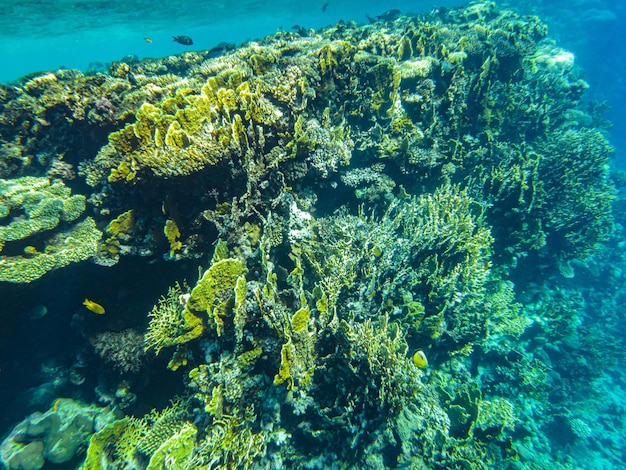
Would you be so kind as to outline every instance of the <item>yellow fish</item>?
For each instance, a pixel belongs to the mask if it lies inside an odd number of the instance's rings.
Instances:
[[[101,315],[105,313],[105,309],[99,304],[91,300],[87,299],[85,299],[83,303],[83,304],[86,308],[94,313]]]

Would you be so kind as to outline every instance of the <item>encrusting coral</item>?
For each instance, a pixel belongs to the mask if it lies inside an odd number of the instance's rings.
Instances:
[[[51,181],[47,178],[23,177],[10,180],[0,180],[0,251],[4,255],[0,264],[0,281],[19,283],[27,283],[39,278],[49,271],[77,262],[86,260],[95,255],[101,234],[97,229],[94,220],[89,217],[73,225],[67,225],[77,220],[85,210],[85,195],[71,195],[71,190],[64,185],[62,181]],[[23,251],[20,255],[14,247],[20,242]],[[56,234],[53,231],[59,227],[67,228],[64,232]]]

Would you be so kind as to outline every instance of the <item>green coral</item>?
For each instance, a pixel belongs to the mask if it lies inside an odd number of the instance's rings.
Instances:
[[[94,220],[90,216],[67,231],[58,234],[46,241],[46,245],[42,252],[32,251],[24,256],[10,256],[3,258],[0,262],[0,281],[16,283],[29,283],[41,277],[49,271],[67,266],[73,263],[88,260],[97,254],[99,242],[102,234],[97,228]]]
[[[85,459],[81,466],[81,470],[100,470],[105,462],[110,459],[110,451],[109,446],[123,447],[119,443],[127,434],[128,428],[133,428],[134,422],[133,418],[123,418],[109,424],[101,430],[91,436]],[[117,453],[120,450],[116,449]]]
[[[186,464],[190,457],[194,447],[197,430],[192,424],[185,423],[181,429],[166,440],[152,455],[146,469],[149,470],[157,470],[165,468],[176,470],[184,470],[188,468]]]
[[[178,283],[168,289],[168,293],[160,298],[149,314],[150,321],[148,329],[144,337],[145,350],[154,350],[157,356],[163,348],[176,345],[176,339],[184,323],[182,313],[184,306],[182,300],[185,294],[181,285]]]
[[[183,246],[181,241],[179,239],[181,235],[180,231],[175,221],[171,219],[168,219],[165,224],[163,231],[169,243],[170,249],[169,256],[174,256],[175,252],[180,250]]]
[[[98,253],[96,259],[96,263],[105,266],[111,266],[117,263],[119,260],[123,245],[127,244],[131,241],[133,232],[137,229],[135,209],[130,209],[109,222],[105,230],[106,239],[100,244]]]
[[[145,466],[144,459],[149,458],[149,468],[162,468],[166,461],[168,465],[176,463],[180,469],[191,452],[196,433],[196,428],[185,420],[187,416],[185,407],[187,402],[180,399],[173,401],[171,405],[160,412],[154,410],[146,416],[140,418],[128,417],[114,421],[91,437],[84,462],[81,467],[82,470],[95,470],[105,467],[120,468],[126,465]]]
[[[257,432],[253,431],[248,424],[239,420],[235,417],[225,417],[215,421],[208,429],[207,435],[198,445],[192,457],[188,462],[189,468],[212,468],[228,470],[255,468],[255,463],[267,452],[267,432],[262,430]]]
[[[158,103],[144,103],[136,114],[136,121],[109,136],[109,144],[101,153],[103,162],[106,154],[124,154],[124,159],[120,161],[110,160],[117,168],[111,168],[111,180],[122,180],[118,175],[127,168],[133,168],[133,179],[137,170],[148,169],[157,176],[177,176],[195,173],[207,166],[214,166],[226,158],[241,158],[249,150],[254,150],[248,135],[248,127],[256,125],[273,126],[281,119],[284,113],[273,101],[270,87],[262,80],[248,76],[235,69],[228,69],[208,79],[206,83],[196,88],[179,87],[174,96],[168,96]]]
[[[233,258],[227,258],[213,263],[198,282],[191,292],[187,306],[190,311],[196,313],[205,312],[213,322],[218,336],[221,335],[224,327],[224,318],[232,307],[231,302],[234,297],[234,290],[239,276],[243,273],[245,268],[242,262]]]
[[[173,401],[171,405],[160,412],[153,411],[142,419],[144,430],[136,443],[136,451],[146,456],[151,456],[173,436],[184,428],[190,425],[184,421],[187,415],[185,400],[178,399]]]
[[[515,428],[517,419],[514,407],[507,399],[497,398],[493,400],[481,400],[478,409],[478,415],[474,427],[474,433],[481,433],[498,436],[505,431],[512,432]]]
[[[167,296],[162,297],[150,313],[151,320],[145,338],[145,349],[155,349],[157,354],[165,347],[183,345],[201,336],[205,330],[206,325],[211,325],[219,337],[222,333],[224,328],[224,320],[233,310],[233,305],[237,292],[236,288],[239,284],[238,296],[246,295],[241,291],[245,286],[245,277],[241,278],[246,268],[242,262],[233,258],[219,259],[223,249],[223,245],[218,244],[215,251],[213,263],[189,293],[184,293],[179,284],[169,289]],[[184,350],[179,348],[170,366],[174,369],[181,365]],[[239,314],[237,321],[241,322],[242,308],[235,308],[234,322]]]
[[[294,333],[300,333],[306,330],[307,328],[310,317],[310,309],[307,307],[303,307],[294,313],[291,319],[291,328]]]
[[[613,230],[611,206],[615,196],[615,190],[610,180],[609,163],[613,150],[602,134],[598,130],[585,129],[575,130],[568,129],[558,133],[547,143],[542,146],[541,151],[544,156],[538,167],[538,176],[542,183],[538,198],[538,215],[545,224],[549,243],[553,251],[566,251],[568,258],[588,256],[596,250],[599,243],[607,240]],[[575,173],[570,170],[576,168]]]
[[[63,227],[79,218],[85,209],[85,195],[71,195],[71,190],[64,185],[62,181],[51,181],[46,178],[24,177],[10,180],[0,180],[0,205],[1,209],[0,228],[0,248],[6,255],[0,261],[0,281],[19,283],[28,283],[41,277],[49,271],[66,266],[72,263],[89,259],[96,254],[101,233],[96,227],[94,220],[89,217],[55,235],[52,230]],[[23,248],[23,255],[18,255],[14,252],[17,242],[28,243],[34,243]]]
[[[61,222],[71,222],[77,219],[85,209],[85,195],[71,195],[71,190],[64,185],[62,181],[51,181],[47,178],[29,177],[23,177],[10,180],[0,179],[0,202],[2,209],[2,223],[0,227],[0,250],[8,242],[27,239],[35,234],[55,229]]]
[[[367,375],[369,384],[363,392],[370,395],[365,401],[379,411],[389,411],[393,414],[397,413],[402,406],[405,396],[415,396],[422,388],[420,381],[420,373],[417,368],[407,356],[408,346],[403,336],[402,331],[397,323],[389,323],[388,318],[384,317],[377,323],[367,320],[361,323],[356,323],[351,324],[345,321],[341,322],[341,332],[350,343],[347,364],[352,373],[357,374],[363,373]]]
[[[380,219],[351,216],[340,213],[332,217],[315,221],[313,228],[316,238],[302,244],[305,257],[312,264],[319,276],[321,285],[328,294],[331,306],[335,304],[342,290],[360,289],[363,303],[371,310],[382,313],[403,310],[403,321],[425,336],[436,340],[443,332],[447,323],[447,332],[461,343],[480,336],[485,324],[477,310],[484,297],[484,284],[489,274],[492,237],[484,219],[482,205],[457,186],[442,185],[434,193],[404,200],[395,199]],[[357,282],[357,269],[363,273]]]

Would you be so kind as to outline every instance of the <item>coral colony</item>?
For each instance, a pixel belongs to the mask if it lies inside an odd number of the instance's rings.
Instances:
[[[192,260],[203,267],[198,278],[177,280],[143,313],[145,330],[99,331],[90,345],[108,374],[117,374],[116,386],[101,391],[109,407],[61,398],[46,412],[27,416],[2,443],[0,456],[10,469],[31,469],[72,460],[83,469],[308,468],[517,468],[508,465],[559,465],[544,431],[557,421],[580,448],[602,427],[574,407],[568,370],[585,349],[592,357],[612,356],[611,344],[594,341],[597,334],[586,321],[586,291],[547,290],[541,284],[573,279],[575,269],[600,272],[611,262],[625,215],[614,202],[623,177],[610,167],[611,147],[593,111],[579,105],[586,85],[567,53],[547,38],[547,28],[535,17],[522,17],[487,2],[418,17],[373,18],[371,24],[342,23],[317,31],[279,33],[208,59],[203,52],[112,65],[108,74],[87,75],[69,69],[27,78],[17,87],[1,87],[0,281],[24,284],[88,260],[106,267],[137,256],[171,264]],[[161,375],[183,381],[167,407],[150,411],[138,406],[133,388],[158,362]],[[577,372],[588,384],[602,373],[590,361],[576,361]],[[616,272],[604,282],[616,285],[623,281]],[[606,325],[614,312],[605,300]]]

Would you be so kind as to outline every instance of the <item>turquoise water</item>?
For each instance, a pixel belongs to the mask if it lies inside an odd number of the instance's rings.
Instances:
[[[340,20],[364,22],[366,12],[375,15],[392,8],[418,12],[428,11],[432,5],[427,1],[401,2],[381,6],[380,2],[366,1],[355,4],[345,1],[330,2],[325,12],[320,10],[325,2],[279,2],[275,1],[241,2],[164,1],[148,2],[132,1],[123,3],[94,1],[77,2],[71,1],[26,1],[22,2],[7,2],[0,19],[0,55],[3,65],[0,75],[0,82],[10,81],[31,72],[61,67],[87,69],[90,63],[106,63],[133,54],[141,57],[161,57],[190,49],[172,42],[172,36],[187,35],[194,39],[192,50],[208,49],[223,41],[238,43],[263,37],[280,29],[289,30],[296,23],[306,27],[318,28]],[[447,6],[459,5],[459,1],[448,1]],[[153,42],[149,44],[144,41],[145,36],[151,38]]]
[[[446,43],[445,29],[462,25],[468,37],[498,17],[457,13],[465,2],[379,1],[250,2],[43,0],[2,2],[0,20],[0,334],[0,463],[11,468],[119,468],[208,468],[266,468],[488,468],[519,469],[622,468],[626,452],[626,377],[622,366],[626,354],[626,165],[626,4],[600,0],[497,2],[521,15],[537,15],[549,30],[538,46],[519,32],[532,20],[503,20],[507,41],[493,31],[478,45],[464,38]],[[437,25],[432,36],[411,36],[413,15]],[[215,100],[200,112],[212,116],[200,131],[192,122],[202,99]],[[232,48],[213,62],[203,53],[224,41]],[[372,23],[367,19],[393,9],[408,17]],[[272,76],[277,59],[262,55],[273,47],[281,49],[281,74]],[[28,260],[45,259],[55,265],[32,274]],[[43,213],[46,218],[30,233],[13,234]],[[200,328],[182,312],[207,312]],[[410,53],[396,44],[403,33],[412,40]],[[512,61],[507,48],[514,46],[527,61]],[[76,238],[84,244],[87,256],[71,250]],[[114,420],[128,433],[110,437]],[[193,45],[175,43],[173,36],[190,36]],[[363,56],[349,49],[360,40]],[[482,71],[487,79],[466,84]],[[223,98],[235,90],[245,98]],[[223,272],[225,259],[236,274]],[[306,81],[289,81],[301,72]]]

